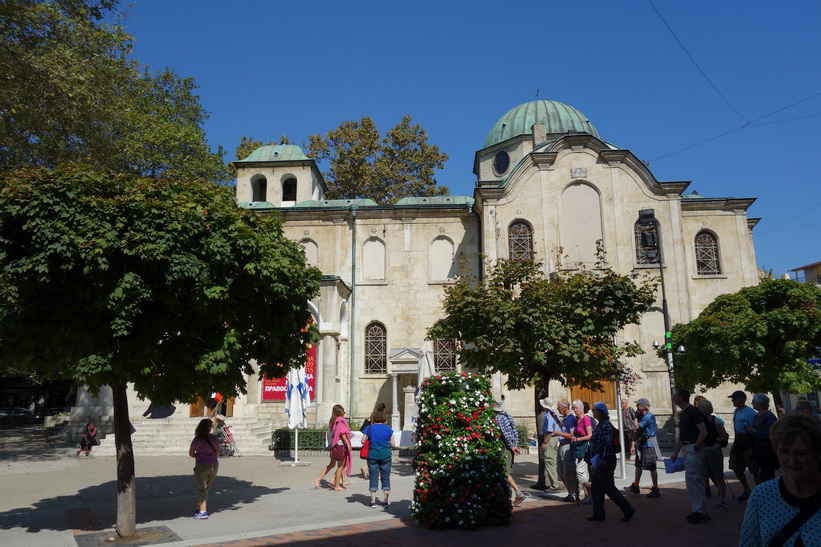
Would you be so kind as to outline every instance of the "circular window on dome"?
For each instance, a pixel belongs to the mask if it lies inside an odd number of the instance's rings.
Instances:
[[[508,170],[510,163],[510,159],[508,154],[504,151],[500,151],[495,155],[493,164],[494,170],[498,175],[502,175]]]

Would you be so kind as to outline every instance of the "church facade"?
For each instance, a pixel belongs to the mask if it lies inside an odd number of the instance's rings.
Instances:
[[[235,165],[238,171],[236,191],[240,206],[281,217],[286,236],[302,244],[308,261],[323,272],[321,295],[309,304],[322,336],[315,353],[314,396],[317,405],[308,415],[322,425],[334,404],[342,404],[354,419],[367,417],[376,402],[384,402],[392,412],[392,426],[406,428],[410,420],[404,405],[417,386],[417,369],[427,329],[442,316],[443,289],[464,271],[481,278],[486,262],[502,258],[531,258],[542,262],[547,273],[593,267],[600,241],[610,268],[623,274],[639,269],[658,276],[660,266],[644,251],[639,211],[652,210],[657,223],[656,235],[663,253],[665,287],[671,324],[690,321],[717,296],[759,282],[751,231],[758,220],[746,216],[754,198],[706,197],[686,192],[689,181],[658,181],[648,167],[629,150],[604,141],[590,121],[578,110],[561,102],[540,100],[514,107],[491,126],[482,149],[476,152],[473,170],[476,180],[473,196],[407,197],[392,205],[379,205],[370,200],[324,200],[325,183],[315,161],[294,145],[263,146]],[[620,337],[638,342],[648,353],[630,360],[631,367],[643,377],[636,396],[649,397],[658,415],[670,414],[668,365],[653,352],[653,341],[663,343],[665,330],[659,289],[658,301],[638,326],[630,326]],[[266,399],[264,383],[250,376],[248,394],[234,401],[233,415],[256,416],[277,423],[284,422],[283,403]],[[495,395],[506,400],[507,411],[523,420],[534,415],[532,392],[507,392],[502,376],[492,378]],[[460,370],[451,341],[432,341],[431,359],[437,371]],[[575,389],[552,384],[551,398],[582,396]],[[721,412],[727,397],[723,390],[709,397]],[[614,405],[613,393],[587,394]]]

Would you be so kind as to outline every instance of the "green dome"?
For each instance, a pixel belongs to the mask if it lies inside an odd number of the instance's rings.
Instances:
[[[284,161],[295,160],[305,160],[309,159],[298,145],[285,144],[283,145],[267,145],[259,147],[248,156],[242,160],[238,160],[232,163],[257,162]]]
[[[545,123],[547,135],[563,135],[570,131],[581,133],[587,133],[599,137],[595,128],[585,115],[573,107],[557,101],[539,100],[522,104],[512,109],[500,118],[492,128],[485,139],[484,148],[491,146],[517,136],[531,134],[533,123]]]

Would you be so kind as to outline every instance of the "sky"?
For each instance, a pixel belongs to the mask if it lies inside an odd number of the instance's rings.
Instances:
[[[761,220],[753,231],[758,266],[777,275],[821,259],[821,178],[818,165],[821,138],[821,2],[705,1],[673,2],[661,0],[562,2],[429,2],[338,2],[254,0],[141,0],[120,7],[127,30],[135,39],[135,57],[153,69],[168,68],[197,81],[201,103],[210,114],[204,126],[210,146],[223,145],[231,160],[242,136],[273,142],[285,134],[294,145],[306,143],[310,134],[328,132],[344,121],[372,117],[383,134],[407,114],[427,131],[430,141],[451,157],[435,178],[455,195],[474,195],[473,160],[492,125],[512,107],[537,99],[558,100],[583,111],[605,141],[630,151],[647,163],[658,181],[693,181],[687,191],[710,197],[758,198],[747,215]]]

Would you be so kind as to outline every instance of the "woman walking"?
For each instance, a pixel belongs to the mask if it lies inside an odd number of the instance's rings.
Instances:
[[[588,465],[584,457],[588,447],[593,431],[591,418],[585,414],[584,407],[584,403],[580,400],[573,400],[572,405],[573,411],[576,417],[576,425],[571,439],[575,453],[576,469],[576,473],[578,484],[583,488],[585,495],[583,500],[581,500],[581,504],[586,505],[591,505],[591,486],[589,474]]]
[[[334,478],[330,485],[335,491],[344,491],[344,473],[350,474],[352,465],[351,458],[350,428],[344,417],[344,408],[338,404],[333,407],[327,435],[330,448],[330,462],[314,481],[315,488],[319,490],[323,478],[336,466]]]
[[[375,407],[374,411],[369,417],[365,419],[360,430],[364,435],[366,429],[373,422],[374,414],[375,412],[380,410],[386,412],[386,404],[379,402]],[[369,474],[367,465],[367,461],[365,466],[361,468],[361,473],[365,479],[369,479]]]
[[[213,425],[211,420],[206,418],[200,421],[195,431],[195,436],[190,445],[189,456],[195,459],[194,475],[197,491],[198,510],[192,518],[201,520],[208,519],[207,504],[208,493],[214,480],[217,476],[219,464],[218,458],[219,450],[219,439],[210,433]]]
[[[598,424],[592,436],[589,447],[590,461],[592,469],[592,495],[593,515],[588,517],[588,521],[605,521],[604,498],[605,494],[620,508],[623,513],[622,521],[628,521],[632,518],[636,511],[614,484],[614,473],[616,465],[616,456],[613,447],[614,429],[609,420],[609,412],[605,404],[601,402],[595,402],[593,408],[593,412]]]
[[[376,494],[378,487],[378,481],[381,480],[383,495],[382,505],[387,508],[389,504],[391,466],[392,462],[392,449],[394,445],[393,430],[386,425],[387,415],[384,404],[379,404],[371,417],[371,422],[363,431],[370,444],[367,461],[369,480],[369,488],[371,499],[370,508],[376,507]]]

